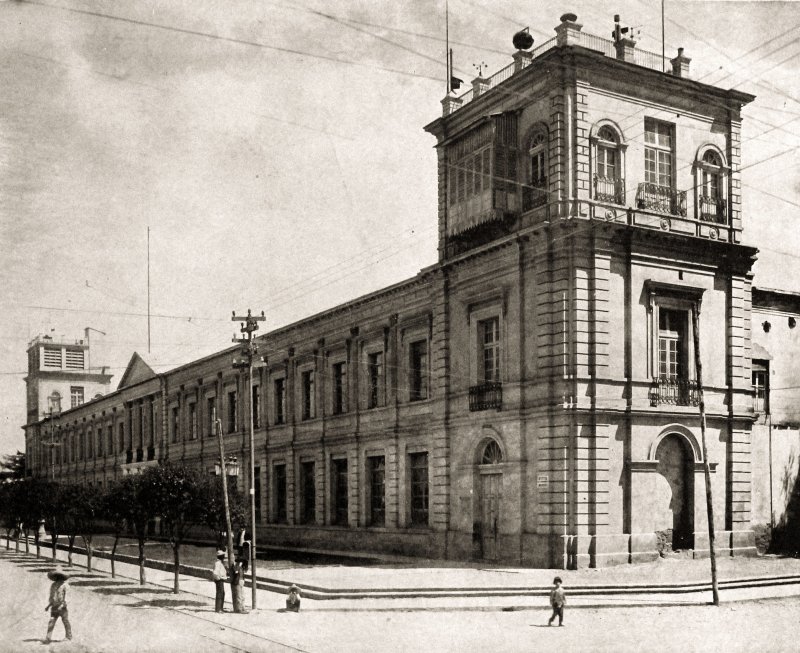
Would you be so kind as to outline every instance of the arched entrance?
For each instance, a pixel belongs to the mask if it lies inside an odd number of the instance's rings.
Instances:
[[[498,556],[498,526],[500,518],[500,509],[502,494],[502,473],[500,465],[503,461],[503,455],[499,445],[495,440],[489,440],[480,450],[478,459],[479,509],[476,531],[480,539],[480,557],[486,560],[496,560]]]
[[[656,451],[657,472],[665,478],[670,487],[669,509],[672,515],[672,550],[693,548],[694,516],[694,457],[691,445],[683,436],[676,433],[671,433],[659,441]]]

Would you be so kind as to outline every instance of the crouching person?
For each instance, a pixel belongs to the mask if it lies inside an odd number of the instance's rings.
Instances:
[[[300,590],[296,585],[292,584],[289,589],[289,592],[286,601],[286,611],[299,612],[300,608]]]

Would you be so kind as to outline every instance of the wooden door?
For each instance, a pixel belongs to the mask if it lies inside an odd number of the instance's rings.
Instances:
[[[501,496],[502,474],[481,474],[481,514],[482,558],[488,560],[496,560],[498,556],[497,543],[499,516],[499,509]]]

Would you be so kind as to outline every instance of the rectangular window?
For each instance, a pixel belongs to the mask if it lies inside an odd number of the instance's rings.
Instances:
[[[216,413],[216,397],[207,397],[207,432],[206,437],[216,437],[216,427],[215,422],[217,418]]]
[[[237,430],[237,391],[230,391],[227,395],[227,407],[228,411],[227,416],[227,433],[235,433]]]
[[[672,382],[687,379],[687,356],[688,352],[687,339],[688,312],[673,309],[659,308],[658,362],[658,378]]]
[[[374,456],[367,459],[368,484],[369,492],[369,521],[372,526],[383,526],[385,523],[385,456]]]
[[[383,369],[383,354],[379,352],[368,354],[368,375],[369,379],[368,396],[368,408],[374,408],[382,405]]]
[[[412,526],[427,526],[429,515],[428,461],[427,452],[409,454],[408,461],[409,461],[410,521]]]
[[[71,386],[70,390],[71,400],[71,407],[73,408],[82,405],[84,402],[84,388],[79,386]]]
[[[427,399],[428,393],[428,365],[427,342],[423,340],[410,343],[410,400],[415,401]]]
[[[285,423],[285,418],[286,386],[284,377],[274,380],[274,424],[279,425]]]
[[[301,376],[302,396],[302,420],[315,419],[315,377],[314,370],[307,370],[302,372]]]
[[[171,440],[174,444],[178,442],[179,428],[179,409],[177,406],[172,408],[171,425]]]
[[[478,324],[478,332],[480,351],[480,376],[479,381],[485,383],[500,381],[500,342],[499,317],[493,317],[485,320],[481,320]]]
[[[92,443],[92,448],[95,449],[94,454],[98,457],[103,457],[103,442],[102,433],[99,428],[96,433],[90,431],[90,436]]]
[[[259,398],[259,387],[255,385],[252,389],[252,399],[251,406],[252,412],[253,428],[256,429],[260,428],[260,421]]]
[[[255,467],[254,470],[253,484],[254,494],[254,499],[256,518],[257,521],[261,521],[262,515],[261,509],[262,505],[261,496],[261,474],[260,467]]]
[[[769,413],[769,360],[752,360],[752,382],[754,397],[753,409],[755,413]]]
[[[645,118],[645,182],[668,188],[673,188],[673,129],[672,125]]]
[[[306,524],[316,522],[316,504],[315,461],[307,461],[300,464],[300,494],[301,498],[300,509],[300,522]]]
[[[57,368],[62,368],[62,352],[61,348],[53,347],[43,347],[44,363],[44,367]]]
[[[196,404],[192,402],[189,406],[190,438],[195,441],[198,437],[198,424]]]
[[[65,353],[66,362],[65,367],[68,369],[73,369],[84,370],[84,350],[73,350],[67,349]]]
[[[332,481],[331,486],[333,494],[332,501],[332,507],[331,524],[344,526],[348,525],[348,467],[346,459],[334,459],[332,462]]]
[[[125,432],[124,423],[120,423],[118,426],[118,443],[120,452],[125,451]]]
[[[332,408],[334,414],[340,414],[346,411],[347,405],[346,389],[347,383],[347,362],[339,362],[334,364],[332,368],[333,372],[333,404]]]
[[[108,447],[107,451],[108,455],[113,455],[113,426],[109,425],[107,428],[107,441]]]
[[[287,508],[286,504],[287,496],[287,489],[286,464],[276,464],[274,467],[274,495],[275,499],[274,510],[274,521],[277,523],[287,523]]]

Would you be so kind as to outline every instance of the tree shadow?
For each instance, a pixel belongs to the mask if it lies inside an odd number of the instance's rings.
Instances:
[[[171,589],[142,586],[137,585],[135,586],[124,586],[111,588],[109,587],[99,587],[93,590],[98,593],[106,595],[147,593],[150,594],[173,594]]]
[[[205,602],[188,600],[153,599],[155,600],[142,600],[132,604],[127,604],[126,607],[142,609],[151,608],[202,608],[209,609],[209,602]]]
[[[791,455],[787,461],[781,477],[781,487],[788,500],[785,510],[779,522],[774,525],[769,552],[774,553],[780,553],[794,557],[800,556],[800,475],[798,468],[798,461],[795,455]]]
[[[124,582],[108,580],[79,580],[74,582],[70,582],[71,586],[84,587],[109,587],[113,586],[126,587]]]

